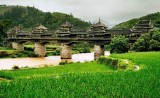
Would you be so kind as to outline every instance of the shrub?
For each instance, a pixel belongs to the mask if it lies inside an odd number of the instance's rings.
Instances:
[[[9,57],[13,58],[17,58],[17,55],[13,54]]]
[[[101,64],[105,62],[106,58],[107,57],[102,56],[98,58],[97,61],[97,62]]]
[[[0,51],[0,57],[4,57],[8,56],[8,52],[6,51]]]
[[[46,50],[49,51],[54,51],[58,48],[55,47],[52,47],[46,46]]]
[[[73,45],[73,50],[77,52],[75,53],[90,53],[91,52],[90,49],[91,45],[88,43],[84,42],[80,42]]]
[[[105,45],[104,48],[105,50],[110,51],[111,49],[110,45]]]
[[[149,46],[150,48],[150,50],[157,51],[159,51],[160,49],[160,42],[156,40],[152,40],[154,39],[150,40]]]
[[[112,65],[115,66],[118,64],[118,59],[112,59]]]
[[[119,59],[112,58],[106,57],[108,58],[101,56],[103,57],[100,57],[97,59],[97,63],[108,65],[113,67],[111,68],[117,68],[118,60]]]
[[[103,57],[103,56],[99,58],[98,57],[97,63],[108,65],[115,69],[127,69],[129,65],[129,63],[124,60],[120,59],[113,58],[107,57]]]
[[[24,47],[24,50],[29,51],[34,51],[34,48],[32,47]]]
[[[59,48],[58,47],[55,51],[56,55],[60,55],[61,49]]]
[[[67,61],[63,61],[59,63],[59,65],[63,65],[67,64]]]
[[[89,47],[85,47],[80,53],[90,53],[91,52]]]
[[[152,38],[149,43],[150,50],[157,51],[159,51],[160,49],[160,31],[159,30],[155,30],[154,32],[153,30]]]
[[[129,64],[125,61],[123,60],[119,60],[117,65],[118,69],[126,69]]]
[[[16,65],[15,65],[11,68],[14,70],[21,69]]]
[[[47,51],[46,56],[52,56],[54,54],[52,52],[48,52]]]
[[[47,56],[60,55],[60,50],[62,49],[58,48],[52,52],[47,52],[46,55]]]
[[[31,57],[38,57],[38,55],[32,52],[29,52],[28,56]]]
[[[17,57],[21,57],[22,53],[18,53],[17,56]]]
[[[124,37],[124,36],[119,35],[119,36],[114,37],[111,42],[110,45],[111,50],[109,51],[112,53],[123,53],[128,52],[129,48],[129,39]]]
[[[152,38],[154,40],[160,41],[160,29],[153,31]]]
[[[142,34],[133,45],[133,49],[132,47],[133,50],[141,52],[142,51],[148,51],[149,50],[149,46],[150,38],[151,40],[150,34],[146,33],[147,34]]]

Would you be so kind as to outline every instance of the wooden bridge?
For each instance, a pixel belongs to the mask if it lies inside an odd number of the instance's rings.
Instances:
[[[121,29],[123,30],[108,30],[106,26],[100,21],[97,23],[92,25],[89,30],[85,31],[74,31],[72,30],[72,26],[69,22],[65,22],[65,23],[61,25],[60,29],[55,31],[50,31],[45,27],[43,25],[39,25],[31,32],[26,32],[22,30],[21,29],[20,27],[16,27],[12,29],[8,32],[8,36],[7,40],[10,42],[12,42],[12,47],[18,50],[24,50],[23,42],[24,43],[29,41],[35,43],[35,54],[39,55],[40,56],[45,56],[46,52],[45,44],[51,42],[55,41],[62,44],[61,47],[62,47],[61,54],[61,58],[64,59],[71,59],[72,55],[72,44],[78,42],[83,41],[96,44],[95,45],[94,48],[94,58],[97,59],[100,55],[104,55],[104,45],[111,42],[112,37],[116,36],[117,35],[123,35],[127,37],[131,43],[135,42],[137,39],[142,33],[149,32],[149,31],[152,27],[150,23],[152,21],[144,20],[141,23],[141,21],[138,23],[136,25],[137,28],[133,28],[132,30]],[[142,24],[143,22],[143,26]],[[145,25],[145,29],[144,27]]]

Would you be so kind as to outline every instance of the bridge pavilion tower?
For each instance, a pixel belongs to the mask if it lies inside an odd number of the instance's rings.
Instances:
[[[38,40],[41,38],[41,34],[48,32],[48,28],[47,28],[41,24],[40,24],[36,27],[35,28],[32,33],[32,36],[34,39],[38,39],[36,40],[35,41],[34,48],[35,46],[34,51],[36,56],[37,55],[41,57],[44,57],[46,55],[46,51],[45,42],[42,42]]]
[[[72,28],[72,25],[67,21],[60,26],[60,31],[62,31],[64,33],[70,32]]]
[[[91,26],[91,28],[90,28],[92,33],[105,33],[107,29],[107,26],[101,22],[100,18],[99,21]]]
[[[67,40],[63,40],[62,42],[61,40],[61,59],[71,59],[72,57],[72,42],[71,42]],[[61,25],[58,33],[61,37],[66,38],[70,35],[72,27],[74,27],[67,21]]]
[[[149,33],[153,27],[151,20],[140,20],[139,22],[135,24],[136,25],[132,27],[134,28],[131,29],[132,34],[130,35],[133,40],[136,41],[138,37],[139,38],[141,35],[141,34],[145,33]]]
[[[99,38],[104,36],[105,31],[106,33],[107,27],[107,26],[101,22],[100,18],[99,21],[96,23],[92,25],[90,29],[91,29],[91,33],[96,37],[97,35]],[[97,41],[93,43],[95,44],[94,47],[94,58],[95,60],[99,57],[103,55],[104,55],[104,45],[105,43],[100,41],[100,42]]]
[[[8,38],[16,38],[16,34],[19,33],[23,32],[22,31],[22,27],[19,25],[20,26],[16,26],[8,31],[7,34]],[[14,41],[16,42],[12,42],[12,48],[18,50],[23,51],[24,49],[23,43],[21,42]]]

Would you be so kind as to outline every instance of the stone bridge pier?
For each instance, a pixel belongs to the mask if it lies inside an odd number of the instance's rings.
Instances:
[[[61,46],[62,50],[61,48],[61,59],[71,59],[72,57],[72,44],[69,43],[65,44],[67,43],[62,43]]]
[[[12,48],[18,50],[23,51],[24,49],[24,47],[23,43],[13,42],[12,44]]]
[[[100,56],[104,55],[104,51],[105,53],[104,49],[104,45],[102,45],[96,44],[98,45],[94,45],[94,60],[98,59]]]
[[[46,50],[45,43],[35,43],[34,46],[34,51],[35,55],[36,55],[40,57],[44,57],[46,54]]]

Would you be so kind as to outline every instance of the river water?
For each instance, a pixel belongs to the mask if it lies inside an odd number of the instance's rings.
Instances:
[[[18,66],[19,68],[26,67],[36,68],[39,67],[43,67],[47,65],[50,66],[55,66],[59,64],[62,60],[61,60],[60,56],[50,56],[48,57],[32,58],[10,58],[0,59],[0,70],[10,70],[14,67],[12,66]],[[74,54],[72,55],[72,59],[67,59],[67,62],[78,62],[93,61],[94,59],[94,53],[82,53],[78,54]],[[111,55],[110,54],[109,52],[105,52],[106,57],[107,55]]]

